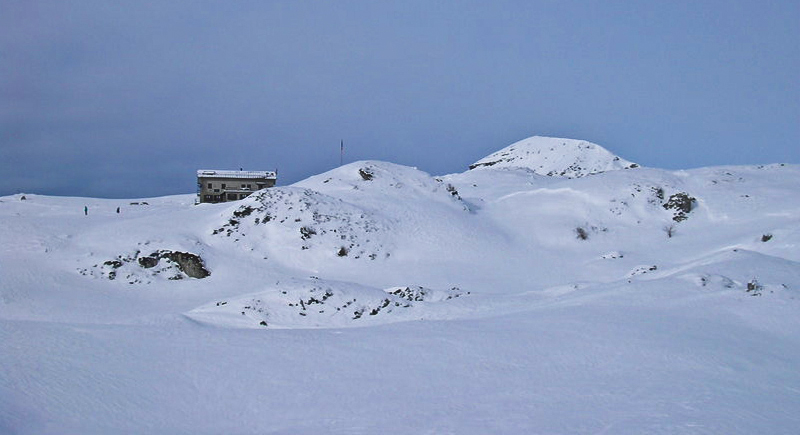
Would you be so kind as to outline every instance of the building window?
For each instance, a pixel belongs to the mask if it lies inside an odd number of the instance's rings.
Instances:
[[[247,189],[251,189],[251,187],[252,189],[251,184],[247,184]]]
[[[240,199],[243,199],[247,197],[249,195],[247,194],[240,194]]]
[[[214,189],[214,192],[219,192],[219,189]]]
[[[237,200],[237,195],[235,194],[230,193],[227,195],[227,199],[230,200],[234,201]]]
[[[244,189],[246,186],[246,184],[241,184],[241,188]]]
[[[212,195],[205,195],[203,200],[208,202],[212,201]]]
[[[208,183],[207,186],[208,189],[212,189],[212,183]]]
[[[222,183],[221,186],[222,189],[225,189],[226,188],[226,184],[224,183]]]

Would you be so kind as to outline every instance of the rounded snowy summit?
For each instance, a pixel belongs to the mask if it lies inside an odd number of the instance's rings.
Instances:
[[[574,178],[614,170],[636,168],[638,165],[613,154],[604,148],[596,144],[581,140],[535,136],[517,142],[470,165],[470,169],[490,167],[495,168],[525,168],[541,175]]]

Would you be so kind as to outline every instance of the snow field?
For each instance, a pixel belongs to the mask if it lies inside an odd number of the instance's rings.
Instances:
[[[193,195],[127,200],[49,197],[25,193],[0,199],[0,433],[40,434],[165,433],[662,433],[791,434],[800,426],[800,216],[800,168],[795,165],[702,168],[677,172],[637,167],[592,143],[533,137],[479,161],[499,163],[437,178],[415,169],[374,160],[349,164],[290,186],[271,188],[234,203],[193,205]],[[211,275],[193,279],[182,264],[162,259],[151,266],[150,254],[169,251],[197,255]]]

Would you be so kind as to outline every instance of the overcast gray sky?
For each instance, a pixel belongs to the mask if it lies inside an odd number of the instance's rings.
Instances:
[[[436,175],[463,171],[471,163],[517,140],[536,134],[589,140],[641,165],[673,169],[726,164],[800,163],[800,1],[786,1],[376,1],[0,0],[0,196],[20,192],[76,196],[139,197],[194,192],[196,168],[279,170],[279,184],[288,184],[339,165],[339,140],[345,140],[345,161],[376,159],[414,166]]]

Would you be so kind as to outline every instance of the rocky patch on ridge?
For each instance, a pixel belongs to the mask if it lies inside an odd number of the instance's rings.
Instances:
[[[219,300],[190,311],[187,315],[197,320],[228,326],[243,327],[304,327],[311,328],[353,326],[369,323],[406,320],[413,317],[412,309],[457,298],[470,294],[455,287],[448,290],[436,290],[418,286],[393,287],[385,290],[349,283],[321,280],[315,276],[307,280],[294,279],[276,282],[269,290],[233,299]]]
[[[187,278],[203,279],[211,275],[201,257],[193,253],[168,250],[159,250],[146,255],[141,255],[141,251],[137,250],[131,255],[119,255],[116,259],[104,261],[87,268],[82,268],[77,271],[83,275],[104,278],[111,280],[121,279],[131,284],[144,283],[149,283],[157,277],[164,277],[169,280],[181,280]]]
[[[224,223],[212,232],[212,235],[231,237],[237,242],[249,234],[267,235],[269,228],[286,236],[282,240],[294,240],[299,250],[325,250],[333,256],[372,260],[390,257],[390,250],[380,242],[377,234],[387,232],[390,227],[389,223],[368,211],[310,189],[292,187],[263,189],[233,211]]]

